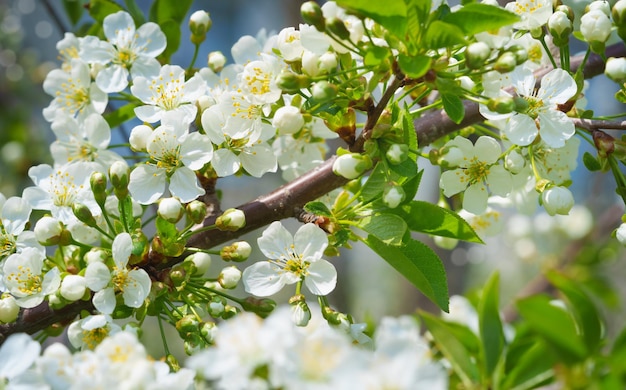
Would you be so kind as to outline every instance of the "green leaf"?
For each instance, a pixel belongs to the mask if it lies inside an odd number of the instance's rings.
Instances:
[[[91,0],[88,7],[89,13],[92,17],[94,19],[101,24],[106,16],[124,9],[120,5],[111,0]]]
[[[549,381],[554,377],[553,367],[555,363],[555,358],[544,342],[535,339],[532,343],[526,343],[523,345],[516,345],[512,344],[507,354],[506,361],[515,360],[511,370],[505,374],[502,380],[500,389],[512,389],[519,390],[532,389],[544,384]]]
[[[583,162],[586,168],[590,171],[598,171],[602,169],[600,162],[592,155],[588,152],[585,152],[583,156]]]
[[[360,220],[358,226],[359,228],[372,235],[387,245],[393,245],[397,246],[402,244],[402,240],[407,230],[407,225],[399,216],[392,214],[374,214],[374,215],[366,217]]]
[[[363,202],[368,202],[375,198],[379,196],[383,193],[385,186],[387,182],[387,176],[384,169],[384,164],[378,162],[370,174],[366,182],[363,184],[360,197]]]
[[[173,242],[178,238],[179,234],[176,225],[157,215],[155,226],[156,224],[157,234],[160,236],[164,243],[169,242]]]
[[[389,167],[391,170],[401,177],[409,178],[414,177],[417,173],[418,168],[416,161],[410,158],[408,158],[399,164],[390,164]]]
[[[420,312],[421,317],[432,336],[438,348],[443,354],[452,366],[452,367],[461,379],[466,388],[474,388],[473,384],[477,383],[478,379],[478,371],[476,366],[471,357],[469,352],[450,330],[447,323],[431,314],[424,312]]]
[[[162,62],[169,62],[170,57],[177,51],[180,45],[181,35],[181,31],[179,25],[179,23],[172,19],[161,22],[158,23],[162,31],[166,35],[167,44],[166,48],[163,53],[159,57]]]
[[[417,133],[416,131],[414,122],[408,109],[404,108],[401,112],[402,129],[404,133],[404,139],[405,143],[409,146],[409,150],[413,150],[414,151],[418,149]]]
[[[450,94],[442,93],[441,97],[444,109],[446,113],[454,123],[459,124],[463,120],[465,113],[465,108],[462,101],[460,97],[454,94]]]
[[[603,326],[599,312],[591,299],[581,288],[578,283],[555,271],[551,271],[546,274],[547,279],[564,294],[570,304],[570,308],[573,313],[577,323],[578,329],[582,331],[584,341],[589,351],[595,351],[599,349],[602,338]]]
[[[111,112],[103,115],[105,119],[111,128],[116,127],[125,122],[136,117],[134,111],[134,109],[140,105],[140,103],[134,102],[133,103],[129,103]]]
[[[398,36],[403,35],[406,29],[406,24],[407,6],[403,0],[374,1],[368,0],[338,0],[337,4],[344,8],[370,18]]]
[[[319,201],[312,201],[304,205],[304,210],[315,215],[322,216],[331,217],[332,213],[324,203]]]
[[[403,54],[399,54],[398,59],[398,64],[403,73],[411,78],[417,79],[423,76],[427,73],[431,66],[432,61],[431,57],[424,55],[409,56]]]
[[[437,49],[447,47],[452,47],[456,45],[462,45],[466,44],[465,35],[461,29],[456,25],[436,20],[429,24],[425,37],[425,44],[430,49]]]
[[[460,8],[455,12],[446,15],[443,19],[444,22],[457,26],[466,34],[470,36],[480,32],[489,31],[494,31],[502,27],[510,25],[518,21],[519,17],[515,14],[505,10],[501,7],[477,3],[469,3]]]
[[[132,198],[129,196],[127,196],[120,200],[118,204],[118,209],[120,216],[125,228],[124,231],[128,232],[134,230],[134,224],[135,220],[133,216]]]
[[[155,22],[159,24],[171,20],[175,21],[179,27],[185,19],[186,15],[190,8],[194,0],[155,0],[150,9],[149,14],[150,21]]]
[[[75,26],[80,20],[85,10],[84,5],[82,0],[63,0],[63,6],[68,17],[72,25]]]
[[[376,66],[383,62],[390,54],[389,49],[385,47],[375,46],[371,46],[367,48],[367,51],[363,59],[364,65],[369,66]]]
[[[481,298],[478,305],[478,311],[480,335],[485,365],[485,377],[491,377],[500,360],[504,346],[504,337],[502,323],[500,318],[499,305],[499,273],[494,273],[489,279],[482,291]]]
[[[136,3],[136,1],[134,0],[124,0],[124,2],[127,8],[129,13],[133,19],[137,27],[145,23],[145,17],[143,13]]]
[[[470,242],[484,243],[468,223],[461,217],[457,213],[428,202],[420,201],[414,201],[393,210],[397,214],[407,223],[410,230],[427,234],[459,239]]]
[[[442,263],[438,256],[432,249],[420,242],[412,239],[403,246],[397,246],[387,245],[373,235],[369,235],[365,242],[368,246],[384,259],[389,264],[401,274],[427,297],[436,304],[443,310],[448,312],[449,302],[446,273]]]
[[[578,333],[574,322],[571,315],[565,310],[552,304],[551,298],[545,295],[536,295],[517,301],[517,307],[519,312],[534,332],[540,335],[565,364],[574,364],[583,360],[587,355],[587,349],[583,339]]]
[[[420,170],[417,175],[414,176],[402,183],[402,187],[405,192],[406,199],[413,199],[417,193],[421,179],[424,170]]]

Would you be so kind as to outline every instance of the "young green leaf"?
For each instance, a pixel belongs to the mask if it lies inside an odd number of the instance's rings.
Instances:
[[[481,298],[478,305],[478,311],[480,335],[485,365],[484,378],[490,378],[499,362],[504,348],[504,336],[502,323],[499,310],[499,273],[494,273],[489,279],[482,291]]]
[[[135,117],[134,109],[139,106],[139,103],[133,102],[125,105],[111,112],[104,114],[104,118],[107,122],[111,128],[116,127],[125,122]]]
[[[101,24],[104,20],[105,17],[113,13],[123,10],[123,8],[118,4],[111,0],[91,0],[88,7],[89,13],[95,20]]]
[[[432,59],[428,56],[424,55],[419,55],[411,56],[400,54],[398,57],[398,64],[403,73],[407,76],[411,78],[418,78],[423,76],[427,73],[431,66]]]
[[[412,239],[403,246],[395,246],[386,244],[373,235],[369,235],[365,242],[371,249],[379,255],[416,287],[427,297],[436,304],[444,311],[448,312],[449,300],[446,273],[441,261],[435,252],[423,243]]]
[[[77,26],[76,25],[80,20],[85,10],[84,5],[85,5],[83,1],[75,0],[63,0],[62,2],[66,13],[72,25],[73,26]]]
[[[399,216],[392,214],[375,214],[364,218],[359,221],[359,228],[372,235],[387,245],[393,245],[395,246],[402,245],[402,240],[407,230],[407,225]]]
[[[370,174],[367,180],[363,185],[360,198],[364,202],[368,202],[375,198],[379,196],[383,193],[385,186],[387,182],[387,176],[384,170],[384,164],[378,162]]]
[[[478,371],[475,362],[472,360],[469,352],[450,330],[447,323],[431,314],[421,311],[420,315],[426,326],[433,337],[438,348],[443,354],[449,362],[454,370],[461,379],[466,388],[475,388],[474,384],[478,383]]]
[[[510,25],[519,20],[518,16],[500,7],[478,3],[468,3],[454,12],[446,15],[442,21],[458,26],[467,35],[474,35],[477,33],[487,31],[493,31],[505,26]]]
[[[454,122],[458,124],[462,121],[465,115],[465,108],[462,101],[460,97],[454,94],[441,93],[441,96],[443,107],[446,113],[450,118]]]
[[[527,343],[518,347],[512,344],[507,354],[506,361],[513,360],[511,355],[515,355],[515,364],[512,365],[511,370],[506,372],[502,379],[499,389],[507,389],[524,390],[537,388],[541,385],[547,384],[553,379],[554,375],[553,367],[556,361],[554,356],[545,343],[541,340],[534,339],[532,343]]]
[[[308,212],[316,215],[321,216],[331,217],[332,213],[328,208],[323,202],[316,201],[312,201],[304,205],[304,210]]]
[[[393,210],[393,212],[400,216],[407,224],[410,230],[423,233],[445,237],[454,238],[470,242],[484,243],[468,223],[464,219],[454,212],[431,203],[422,201],[413,201],[409,203]]]
[[[384,2],[367,0],[338,0],[337,4],[343,7],[370,18],[398,36],[404,35],[406,27],[406,21],[407,7],[404,0],[389,0]]]
[[[461,29],[455,25],[437,20],[429,24],[425,37],[425,44],[430,49],[437,49],[447,47],[452,47],[456,45],[462,45],[466,44],[465,35]]]

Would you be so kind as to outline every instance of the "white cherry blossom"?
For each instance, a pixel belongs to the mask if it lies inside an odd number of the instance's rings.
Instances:
[[[524,30],[528,30],[540,27],[546,24],[553,11],[552,6],[552,0],[518,0],[506,4],[505,9],[514,13],[520,16],[521,20],[513,25],[514,28]]]
[[[187,124],[182,122],[177,114],[172,112],[164,114],[161,123],[149,136],[146,143],[147,151],[150,157],[149,161],[136,167],[131,173],[128,188],[135,200],[142,204],[150,204],[156,201],[165,191],[166,183],[170,183],[169,190],[172,195],[178,197],[182,203],[190,202],[204,193],[204,189],[199,186],[194,171],[200,169],[211,160],[213,153],[213,147],[208,137],[197,132],[189,133],[187,129]]]
[[[135,309],[142,306],[151,288],[151,281],[146,271],[142,269],[128,269],[128,263],[132,250],[132,239],[129,233],[121,233],[115,237],[112,246],[112,253],[114,264],[112,271],[103,263],[99,262],[90,263],[87,267],[85,274],[86,284],[91,290],[96,292],[93,298],[93,303],[97,310],[104,314],[112,314],[116,306],[115,293],[121,293],[125,305]]]
[[[160,70],[158,76],[151,78],[139,76],[134,79],[131,88],[131,93],[145,104],[134,109],[135,113],[140,120],[150,123],[154,123],[161,120],[164,112],[175,112],[178,116],[178,121],[188,125],[196,118],[197,109],[195,103],[205,92],[206,87],[203,78],[196,74],[185,82],[185,70],[178,65],[164,65]]]
[[[0,261],[13,253],[18,253],[29,247],[38,249],[44,255],[46,250],[38,243],[34,233],[29,230],[25,230],[26,225],[29,220],[32,209],[31,205],[25,199],[18,197],[11,197],[7,199],[0,193],[0,215],[1,219],[0,228]]]
[[[35,248],[26,248],[20,253],[16,253],[9,256],[5,261],[3,267],[3,281],[5,286],[12,295],[16,298],[16,302],[20,307],[27,308],[32,308],[42,303],[45,297],[56,292],[60,285],[61,281],[59,268],[54,267],[45,273],[43,268],[45,255]]]
[[[511,189],[511,174],[502,166],[497,163],[501,153],[501,147],[495,139],[484,136],[479,138],[474,146],[470,140],[459,136],[445,144],[449,148],[457,148],[463,156],[458,162],[458,168],[443,172],[440,179],[440,186],[447,197],[464,191],[463,208],[475,214],[482,214],[487,207],[487,202],[489,195],[487,188],[494,194],[503,196],[509,193]]]
[[[575,131],[574,126],[565,113],[558,110],[558,105],[566,103],[570,98],[574,97],[577,91],[576,81],[563,69],[555,69],[549,72],[541,81],[541,87],[537,90],[535,86],[535,78],[531,70],[519,67],[509,75],[512,86],[518,96],[525,100],[528,106],[526,109],[506,114],[499,114],[489,111],[485,105],[480,105],[480,111],[482,115],[491,120],[495,120],[509,140],[515,144],[524,146],[530,145],[538,135],[548,145],[555,148],[563,147],[566,141],[574,135]],[[511,96],[502,89],[501,94],[505,96]]]
[[[105,92],[110,93],[122,91],[127,87],[129,72],[133,79],[138,76],[149,77],[159,74],[160,64],[155,58],[166,49],[166,38],[164,34],[156,23],[148,22],[136,29],[133,19],[127,12],[120,11],[109,15],[103,20],[103,32],[108,41],[102,41],[94,36],[85,36],[80,49],[80,57],[86,62],[99,64],[105,67],[99,70],[95,81],[99,88]]]
[[[286,285],[293,284],[303,280],[305,285],[314,295],[326,295],[335,289],[337,275],[336,270],[332,264],[326,260],[322,259],[323,253],[328,244],[328,240],[323,230],[310,223],[301,226],[293,237],[280,222],[275,221],[266,229],[258,240],[259,248],[269,260],[258,262],[243,270],[243,280],[246,291],[257,296],[269,296],[278,292]]]

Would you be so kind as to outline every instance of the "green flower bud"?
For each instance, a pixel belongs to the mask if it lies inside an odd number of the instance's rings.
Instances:
[[[399,164],[403,162],[408,158],[409,146],[405,144],[401,144],[395,143],[390,146],[386,153],[387,160],[392,164],[395,165]]]
[[[338,37],[339,39],[346,40],[350,38],[350,33],[345,24],[344,21],[336,17],[332,17],[325,20],[326,30],[331,33]]]
[[[502,97],[493,98],[488,101],[487,106],[490,111],[502,114],[504,114],[512,112],[516,109],[516,105],[515,101],[512,97],[504,96],[500,96]]]
[[[226,305],[223,312],[221,316],[222,319],[226,320],[235,316],[239,313],[239,310],[235,307],[230,305]]]
[[[270,314],[274,310],[276,306],[276,302],[272,300],[267,298],[263,298],[247,297],[241,304],[242,308],[246,311],[253,312],[260,316],[264,318]]]
[[[187,338],[190,334],[194,334],[199,333],[200,329],[199,326],[199,322],[194,315],[185,315],[184,317],[177,321],[175,327],[179,334],[183,338]]]
[[[252,249],[250,245],[245,241],[240,241],[224,247],[220,250],[220,254],[221,258],[225,261],[229,261],[242,262],[248,259],[251,253]]]
[[[451,238],[447,237],[437,236],[433,236],[433,240],[434,244],[438,246],[438,247],[446,250],[450,250],[454,249],[457,245],[459,241],[458,239]]]
[[[214,344],[218,329],[214,322],[205,322],[201,324],[200,329],[200,333],[204,340],[209,344]]]
[[[371,158],[367,155],[363,155],[355,153],[349,153],[337,157],[333,164],[332,168],[334,173],[347,179],[354,179],[360,176],[365,172],[372,168],[373,164]]]
[[[616,26],[621,27],[626,26],[626,0],[618,0],[614,5],[611,12],[613,20]]]
[[[195,224],[199,224],[203,222],[206,217],[207,213],[207,208],[206,204],[198,200],[194,200],[186,205],[186,210],[188,218]]]
[[[528,60],[528,52],[525,47],[524,47],[520,45],[513,45],[507,50],[510,52],[514,54],[516,59],[516,65],[520,65],[524,63]]]
[[[337,94],[338,89],[336,85],[324,80],[315,83],[311,88],[311,92],[314,99],[321,102],[329,100],[334,98]]]
[[[107,184],[107,180],[106,176],[101,172],[96,171],[91,175],[90,180],[90,186],[97,204],[102,207],[105,204],[107,196],[106,190]]]
[[[182,263],[177,263],[179,264],[174,265],[169,272],[169,276],[175,287],[180,287],[184,284],[189,280],[189,276]]]
[[[122,161],[115,161],[109,169],[109,176],[116,196],[120,199],[125,198],[128,194],[128,189],[127,189],[129,181],[130,169],[126,163]]]
[[[238,209],[230,208],[225,211],[222,215],[217,218],[215,224],[218,229],[224,231],[236,231],[242,228],[246,225],[246,220],[244,212]]]
[[[622,57],[615,58],[615,57],[608,58],[606,63],[604,72],[607,77],[616,82],[622,84],[626,81],[626,58]]]
[[[559,11],[555,11],[550,17],[548,21],[548,28],[550,33],[553,38],[554,44],[560,47],[568,44],[569,40],[569,36],[573,30],[573,24],[566,13]]]
[[[464,54],[467,67],[470,69],[479,69],[483,66],[485,62],[489,57],[491,53],[490,47],[484,42],[476,42],[467,46]]]
[[[314,26],[318,31],[323,32],[325,27],[325,20],[321,9],[319,5],[314,1],[307,1],[301,5],[300,11],[303,20],[307,23]]]
[[[494,69],[500,73],[507,73],[513,71],[517,65],[517,60],[516,55],[512,53],[507,51],[502,54],[496,61],[494,65]]]
[[[305,75],[301,74],[297,74],[287,71],[282,71],[276,79],[276,85],[283,91],[289,93],[297,93],[300,89],[308,87],[310,84],[310,79]]]
[[[394,184],[385,187],[383,194],[383,202],[387,207],[392,208],[396,208],[405,200],[406,196],[405,192],[402,187]]]
[[[35,223],[34,232],[35,236],[39,243],[45,246],[60,245],[68,245],[71,241],[71,236],[69,231],[65,229],[65,228],[61,222],[55,218],[48,216],[44,216]]]
[[[92,227],[97,226],[97,223],[91,212],[88,207],[83,204],[77,203],[72,204],[72,210],[77,219],[82,222],[86,225]]]
[[[302,294],[294,296],[289,300],[289,304],[291,305],[292,313],[291,317],[293,322],[296,326],[302,327],[307,326],[311,318],[311,312]]]
[[[566,14],[569,20],[573,23],[575,18],[575,15],[573,9],[567,5],[561,4],[555,8],[555,12],[562,12]]]
[[[544,208],[549,215],[553,216],[557,214],[562,215],[568,215],[570,210],[574,205],[574,199],[572,193],[567,188],[560,186],[554,186],[542,191],[541,198]]]

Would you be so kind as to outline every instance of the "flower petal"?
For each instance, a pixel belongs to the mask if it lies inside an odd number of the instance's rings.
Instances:
[[[311,223],[307,223],[299,228],[294,237],[295,252],[300,255],[303,261],[314,262],[319,260],[322,258],[324,251],[328,245],[328,240],[326,234],[322,229]]]
[[[526,146],[533,142],[538,133],[538,130],[534,120],[528,116],[523,114],[518,114],[511,117],[505,126],[502,130],[511,142],[517,145]]]
[[[307,269],[308,273],[305,278],[305,285],[314,295],[326,295],[333,291],[336,285],[337,279],[337,273],[335,267],[329,262],[323,259],[312,263],[311,263]]]
[[[290,233],[279,221],[275,221],[264,231],[261,237],[256,240],[263,254],[270,259],[279,259],[282,257],[288,257],[289,253],[293,251],[294,240]]]
[[[112,251],[113,259],[116,265],[119,269],[125,268],[128,263],[129,258],[131,254],[133,245],[132,240],[130,234],[124,232],[116,236],[112,244]]]
[[[130,270],[128,274],[129,280],[124,289],[123,294],[124,304],[130,307],[137,308],[142,306],[150,290],[151,284],[150,278],[145,270],[141,269]]]
[[[159,169],[156,166],[144,164],[137,167],[131,172],[128,188],[134,199],[141,204],[150,204],[154,202],[162,195],[165,190],[166,178],[166,171]]]
[[[280,291],[284,287],[284,282],[279,273],[281,268],[267,261],[260,261],[248,267],[243,271],[242,278],[245,289],[245,291],[256,296],[263,297],[270,296]]]
[[[443,191],[445,196],[449,197],[458,193],[464,191],[468,184],[467,177],[463,169],[457,169],[443,172],[440,178],[440,186]]]
[[[463,208],[468,211],[474,214],[481,214],[485,211],[487,207],[488,193],[487,189],[484,184],[480,183],[475,183],[468,187],[464,194],[463,203]]]
[[[575,133],[575,127],[566,114],[560,111],[550,110],[539,114],[540,128],[540,135],[542,140],[551,147],[556,148],[561,148],[565,145],[565,141],[571,138]]]
[[[93,262],[87,266],[85,273],[85,281],[88,288],[93,291],[97,292],[101,290],[107,286],[111,279],[111,274],[109,269],[104,263],[98,262]]]
[[[115,294],[113,288],[106,288],[95,293],[92,300],[95,308],[100,312],[104,314],[112,314],[116,306],[116,301]]]
[[[178,197],[182,203],[190,202],[199,196],[204,194],[205,190],[199,186],[195,173],[190,169],[186,167],[180,167],[175,171],[170,179],[170,184],[169,188],[172,195]]]

